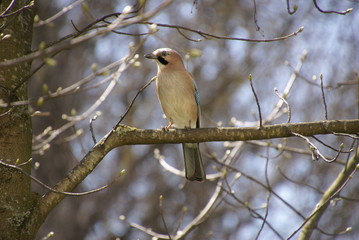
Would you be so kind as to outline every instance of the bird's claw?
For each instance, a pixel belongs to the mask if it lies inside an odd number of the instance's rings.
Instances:
[[[165,131],[170,131],[168,130],[172,127],[173,123],[169,123],[169,125],[167,126],[161,126],[162,130]]]
[[[161,126],[161,130],[164,131],[168,132],[170,130],[166,127],[168,126]]]

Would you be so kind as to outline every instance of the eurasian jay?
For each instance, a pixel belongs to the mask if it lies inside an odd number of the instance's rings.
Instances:
[[[173,126],[176,128],[184,129],[191,128],[200,128],[200,102],[198,90],[196,84],[191,75],[186,69],[179,53],[172,49],[168,48],[160,48],[144,56],[155,61],[157,65],[156,93],[162,109],[169,123],[167,129]],[[188,180],[204,181],[206,178],[199,149],[199,143],[182,143],[183,148],[185,168],[185,175]]]

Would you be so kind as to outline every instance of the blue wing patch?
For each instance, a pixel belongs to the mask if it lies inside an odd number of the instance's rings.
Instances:
[[[194,82],[195,92],[195,96],[196,104],[199,105],[200,105],[200,98],[197,86],[195,82],[193,81]]]

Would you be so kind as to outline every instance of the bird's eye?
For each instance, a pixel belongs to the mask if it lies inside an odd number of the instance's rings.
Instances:
[[[168,63],[169,62],[162,57],[160,56],[157,58],[160,63],[164,65],[167,65]]]
[[[162,51],[162,56],[166,56],[170,54],[166,51]]]

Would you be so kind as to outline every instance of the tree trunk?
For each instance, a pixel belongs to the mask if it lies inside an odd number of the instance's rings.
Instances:
[[[30,188],[31,180],[19,171],[0,165],[0,240],[27,239],[33,239],[35,236],[30,236],[22,231],[22,227],[32,212],[32,210],[37,201],[38,197],[35,193],[32,193]],[[30,1],[24,0],[12,2],[11,0],[0,1],[0,62],[20,57],[31,51],[33,20],[33,7],[25,8],[14,14],[10,14],[25,6]],[[17,165],[27,161],[31,158],[32,141],[31,118],[26,104],[22,106],[10,106],[6,108],[0,108],[0,160],[6,163]],[[0,69],[0,102],[7,103],[18,101],[27,100],[27,81],[24,79],[29,75],[31,68],[31,62],[24,63]],[[21,167],[30,174],[31,168],[31,163],[26,163]]]

